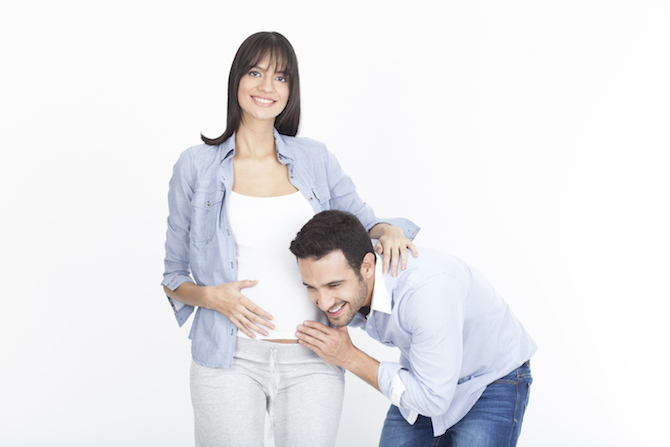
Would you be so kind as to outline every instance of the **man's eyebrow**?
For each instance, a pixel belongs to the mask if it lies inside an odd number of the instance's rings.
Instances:
[[[326,284],[326,286],[338,285],[344,282],[344,280],[335,280]]]
[[[343,279],[339,279],[341,280],[335,280],[328,283],[324,284],[325,287],[331,286],[338,285],[346,281]],[[315,287],[303,281],[303,285],[307,287]]]

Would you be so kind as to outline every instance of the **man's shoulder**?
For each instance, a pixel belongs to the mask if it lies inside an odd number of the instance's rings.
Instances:
[[[392,298],[394,312],[398,310],[398,306],[401,302],[409,299],[415,295],[424,295],[420,292],[437,287],[441,291],[447,292],[451,287],[464,288],[468,289],[472,281],[472,274],[468,265],[457,257],[428,247],[417,246],[419,256],[415,259],[411,254],[408,259],[407,269],[403,270],[399,268],[397,277],[393,277],[389,274],[385,275],[386,287]]]
[[[399,270],[398,278],[404,281],[417,282],[438,275],[446,274],[458,278],[466,278],[470,276],[470,267],[461,259],[445,252],[428,247],[422,246],[416,246],[419,256],[415,258],[409,254],[408,258],[407,269],[403,271]]]
[[[435,312],[436,307],[441,309],[445,306],[449,306],[454,301],[443,299],[447,297],[454,298],[467,296],[473,279],[469,266],[457,257],[435,249],[418,246],[419,257],[415,258],[409,256],[407,270],[400,270],[398,275],[395,279],[389,274],[385,276],[386,286],[391,297],[392,307],[392,313],[402,320],[418,315],[425,319],[425,312]]]

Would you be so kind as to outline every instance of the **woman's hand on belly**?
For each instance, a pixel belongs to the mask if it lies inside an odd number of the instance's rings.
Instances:
[[[269,320],[273,320],[273,316],[255,304],[240,292],[244,288],[252,287],[257,284],[257,280],[241,280],[214,286],[208,286],[206,296],[206,307],[217,311],[224,315],[244,333],[252,339],[256,338],[254,331],[267,337],[268,333],[264,328],[275,329],[274,325]]]

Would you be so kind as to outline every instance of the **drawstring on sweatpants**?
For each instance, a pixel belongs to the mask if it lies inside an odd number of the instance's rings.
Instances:
[[[278,392],[279,384],[279,373],[277,370],[277,359],[278,349],[275,347],[270,347],[270,367],[269,400],[268,411],[270,423],[268,429],[268,438],[272,439],[274,436],[275,414],[275,403]]]

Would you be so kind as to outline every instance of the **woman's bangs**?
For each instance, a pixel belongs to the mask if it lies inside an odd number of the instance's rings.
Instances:
[[[269,64],[270,66],[274,65],[274,71],[277,73],[281,73],[290,80],[294,76],[295,64],[291,61],[287,51],[279,46],[275,45],[269,45],[259,49],[254,60],[252,60],[249,66],[249,69],[259,64],[265,57],[269,56]]]

